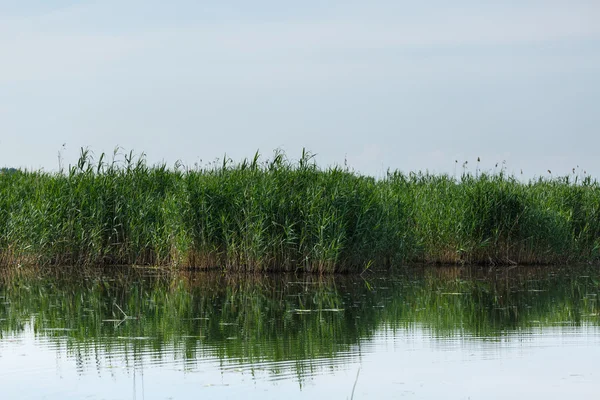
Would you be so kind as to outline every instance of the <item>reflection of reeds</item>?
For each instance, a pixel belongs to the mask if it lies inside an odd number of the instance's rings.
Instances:
[[[512,264],[557,263],[598,260],[600,256],[600,185],[588,176],[541,179],[524,184],[503,171],[493,176],[477,170],[476,177],[464,172],[460,178],[441,175],[389,173],[386,178],[378,180],[339,168],[319,169],[310,154],[304,153],[296,164],[277,151],[271,161],[260,162],[259,156],[239,164],[228,162],[202,169],[186,170],[147,165],[142,157],[136,160],[132,154],[125,155],[123,161],[93,162],[90,152],[82,151],[79,162],[65,173],[21,172],[0,175],[0,264],[66,265],[89,266],[129,264],[218,268],[230,271],[305,271],[312,272],[361,271],[368,266],[389,266],[406,262]]]
[[[37,335],[53,338],[59,334],[71,338],[68,342],[78,356],[91,352],[133,351],[142,355],[147,349],[160,354],[176,350],[179,357],[191,360],[202,357],[214,357],[246,363],[269,361],[307,360],[331,356],[348,351],[381,328],[402,329],[427,328],[436,336],[465,335],[472,337],[487,337],[566,322],[572,325],[599,324],[599,306],[595,300],[600,291],[598,271],[594,269],[540,267],[504,269],[449,267],[408,269],[402,275],[330,276],[269,274],[264,276],[211,273],[167,273],[144,269],[92,270],[86,274],[70,269],[7,270],[0,278],[0,335],[19,333],[31,323]],[[123,320],[123,314],[137,317]]]

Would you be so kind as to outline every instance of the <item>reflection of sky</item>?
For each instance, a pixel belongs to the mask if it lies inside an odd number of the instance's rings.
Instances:
[[[434,338],[425,330],[415,327],[409,330],[382,331],[356,348],[354,354],[343,354],[340,360],[317,360],[313,375],[299,383],[298,376],[288,370],[295,362],[280,365],[266,364],[240,364],[233,360],[198,359],[192,364],[172,354],[162,354],[160,360],[149,349],[134,363],[132,354],[114,353],[82,358],[83,364],[75,361],[75,349],[66,350],[66,340],[54,341],[34,336],[30,329],[17,336],[6,337],[0,341],[0,381],[4,398],[37,399],[43,394],[49,399],[120,399],[145,398],[160,399],[215,398],[259,398],[263,399],[298,398],[328,399],[349,397],[359,366],[360,372],[354,398],[381,398],[466,399],[542,398],[546,399],[591,398],[599,391],[597,360],[600,355],[600,332],[597,327],[553,328],[507,335],[500,340],[483,340],[479,338]],[[272,373],[277,368],[281,368],[281,374]]]
[[[414,2],[393,0],[280,2],[272,0],[250,2],[114,0],[98,1],[40,0],[23,2],[0,0],[0,165],[57,168],[57,153],[66,142],[65,158],[72,163],[81,145],[111,152],[115,145],[147,152],[151,161],[209,161],[226,153],[236,159],[252,155],[257,148],[266,153],[280,145],[296,158],[303,146],[317,153],[322,164],[347,162],[364,172],[378,175],[387,167],[411,170],[428,168],[453,173],[455,159],[472,163],[480,156],[485,170],[506,159],[508,169],[536,176],[550,170],[564,175],[577,165],[600,177],[600,165],[594,150],[600,146],[600,115],[595,108],[600,101],[600,6],[596,0],[536,0],[501,2],[445,1]]]

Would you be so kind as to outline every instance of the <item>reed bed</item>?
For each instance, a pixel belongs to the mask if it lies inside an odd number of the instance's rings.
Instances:
[[[415,262],[477,264],[545,264],[600,261],[600,185],[590,177],[577,175],[555,178],[542,178],[525,183],[503,172],[494,174],[465,172],[459,177],[418,173],[389,172],[383,180],[361,175],[342,167],[319,168],[311,154],[304,151],[298,161],[289,160],[283,152],[275,152],[270,160],[262,160],[258,154],[253,159],[235,163],[227,159],[222,163],[189,169],[182,166],[148,165],[143,157],[113,155],[109,162],[103,154],[96,162],[90,152],[83,149],[78,163],[67,170],[55,173],[39,171],[13,171],[0,173],[0,265],[63,265],[91,266],[137,264],[175,267],[220,268],[229,271],[251,271],[360,272],[373,265],[388,267]]]

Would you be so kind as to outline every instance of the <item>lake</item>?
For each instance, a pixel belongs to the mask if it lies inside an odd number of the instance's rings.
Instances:
[[[367,272],[360,275],[317,276],[311,275],[226,275],[216,272],[170,272],[154,269],[130,268],[84,271],[73,269],[11,269],[0,273],[0,383],[2,399],[307,399],[532,399],[593,399],[600,393],[600,269],[596,267],[524,267],[478,268],[449,266],[400,268],[392,272]]]

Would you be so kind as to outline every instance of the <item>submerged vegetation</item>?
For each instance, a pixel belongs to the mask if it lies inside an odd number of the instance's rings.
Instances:
[[[528,264],[594,262],[600,260],[600,185],[589,177],[572,176],[535,180],[525,183],[505,173],[464,173],[459,177],[414,173],[389,172],[383,180],[361,175],[342,167],[318,168],[312,155],[304,152],[297,162],[290,161],[282,152],[276,152],[271,160],[261,161],[259,156],[236,164],[226,158],[222,163],[192,169],[177,165],[172,170],[164,165],[149,166],[143,157],[136,158],[130,153],[107,162],[103,154],[96,162],[88,151],[83,150],[78,164],[58,173],[38,171],[16,171],[0,174],[0,264],[77,265],[81,266],[138,264],[259,271],[298,271],[317,272],[362,271],[372,265],[390,266],[413,262],[443,263]]]

